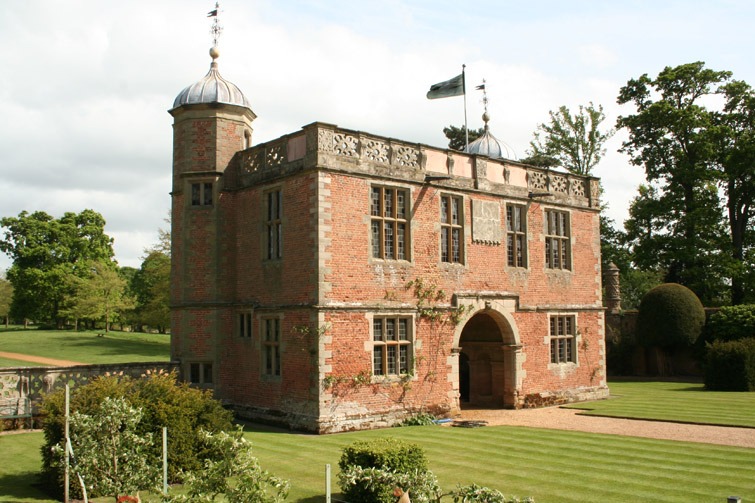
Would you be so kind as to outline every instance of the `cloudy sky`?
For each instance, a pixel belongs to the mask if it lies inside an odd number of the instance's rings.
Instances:
[[[226,0],[221,3],[220,73],[243,89],[258,117],[254,124],[254,143],[267,141],[316,121],[441,147],[447,144],[441,128],[464,122],[462,97],[428,101],[424,96],[431,84],[456,76],[465,63],[469,89],[487,79],[492,132],[509,145],[516,157],[524,157],[536,126],[548,119],[548,111],[593,102],[604,106],[611,127],[619,115],[632,112],[615,104],[620,86],[644,73],[654,76],[664,67],[704,60],[710,69],[732,71],[735,77],[755,85],[755,3],[750,0],[545,1],[369,0]],[[144,248],[155,243],[170,206],[171,118],[167,112],[179,91],[203,76],[208,70],[212,0],[0,0],[0,217],[41,210],[56,216],[89,208],[104,214],[119,264],[138,267]],[[620,132],[609,142],[607,155],[594,172],[603,179],[610,216],[621,223],[642,176],[642,169],[629,165],[625,156],[616,152],[625,136]],[[480,127],[483,108],[479,91],[467,95],[469,128]],[[0,271],[11,263],[0,254]]]

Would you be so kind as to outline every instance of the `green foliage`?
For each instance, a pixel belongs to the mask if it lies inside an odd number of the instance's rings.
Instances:
[[[755,391],[755,337],[731,341],[716,341],[707,347],[704,378],[706,389],[722,391]]]
[[[288,482],[273,476],[261,468],[259,462],[252,452],[252,444],[243,437],[243,431],[240,427],[235,433],[222,432],[215,434],[203,431],[201,435],[201,441],[205,450],[210,454],[200,470],[186,473],[184,477],[185,494],[167,496],[163,501],[167,503],[182,503],[186,502],[207,503],[213,502],[219,497],[224,497],[223,501],[230,503],[277,503],[285,500],[289,490]]]
[[[436,416],[432,414],[423,412],[424,413],[418,413],[408,418],[403,420],[398,426],[424,426],[431,425],[435,424]]]
[[[443,133],[449,141],[448,148],[453,150],[464,151],[466,147],[466,133],[467,131],[465,126],[458,127],[451,125],[444,128]],[[471,143],[484,134],[484,128],[470,130],[468,135],[469,143]]]
[[[7,326],[9,322],[10,311],[13,295],[13,287],[11,283],[4,279],[0,278],[0,322],[4,322]]]
[[[180,471],[198,470],[208,455],[201,441],[200,431],[225,431],[231,428],[232,413],[222,408],[220,403],[212,398],[211,392],[198,390],[185,383],[178,383],[175,374],[153,373],[139,379],[114,376],[96,378],[87,385],[76,388],[71,394],[71,410],[83,414],[92,414],[106,398],[125,398],[131,406],[142,410],[143,418],[137,429],[138,435],[157,434],[164,427],[168,428],[168,439],[169,480],[173,482],[180,481]],[[51,455],[50,448],[59,444],[63,437],[64,415],[64,392],[61,390],[47,396],[43,404],[45,445],[42,449],[43,464],[42,475],[45,485],[52,491],[60,491],[62,474]],[[156,445],[147,455],[156,465],[161,456],[161,446]]]
[[[521,499],[517,497],[506,498],[500,491],[481,486],[474,484],[463,486],[459,484],[456,490],[451,493],[454,503],[534,503],[535,499],[528,497]]]
[[[134,321],[139,325],[145,325],[155,328],[161,333],[165,333],[170,325],[170,309],[169,305],[171,260],[170,255],[158,250],[151,250],[144,259],[141,266],[132,279],[130,287],[137,299],[137,305]]]
[[[750,232],[755,204],[755,180],[752,169],[755,159],[755,94],[747,83],[731,80],[732,72],[707,69],[702,61],[663,69],[654,80],[646,74],[631,80],[620,91],[618,103],[635,105],[636,113],[618,118],[617,126],[628,130],[629,135],[622,148],[634,165],[643,167],[648,181],[630,207],[630,218],[625,225],[636,257],[636,265],[643,269],[659,267],[666,272],[666,281],[683,283],[708,304],[741,303],[753,292],[747,282],[755,270],[751,251],[755,245],[755,233]],[[715,94],[722,95],[724,100],[708,99]],[[723,103],[723,107],[713,108],[716,103]]]
[[[87,274],[82,277],[73,276],[69,277],[71,293],[64,302],[59,312],[61,316],[73,319],[77,322],[82,319],[88,319],[94,321],[104,321],[105,332],[110,332],[110,323],[127,310],[133,307],[134,301],[126,292],[126,280],[121,277],[114,264],[92,263]]]
[[[559,164],[572,173],[583,175],[590,175],[593,168],[600,160],[605,153],[604,144],[613,134],[613,129],[602,133],[599,128],[605,117],[602,106],[595,107],[592,102],[586,106],[580,105],[577,113],[572,114],[566,106],[560,106],[557,112],[549,111],[550,122],[539,124],[530,143],[531,148],[528,152],[530,161],[547,161],[554,158]]]
[[[690,347],[695,343],[702,332],[705,322],[705,311],[699,299],[691,290],[681,285],[673,283],[667,283],[651,289],[642,299],[640,304],[637,322],[637,339],[640,344],[649,347],[655,346],[667,349]]]
[[[82,477],[87,488],[87,492],[90,497],[129,495],[141,490],[158,489],[160,477],[158,465],[151,453],[156,449],[152,433],[139,433],[139,427],[143,417],[141,409],[132,407],[125,398],[107,398],[89,414],[74,412],[70,419],[70,436],[75,455],[73,469],[77,475]],[[63,468],[65,456],[65,441],[52,448],[59,470]]]
[[[112,246],[113,240],[104,233],[105,220],[100,214],[90,210],[84,210],[78,214],[67,212],[59,220],[41,211],[30,214],[25,211],[20,213],[18,217],[8,217],[0,219],[0,225],[6,229],[0,243],[0,249],[14,261],[7,275],[15,290],[11,311],[13,318],[52,322],[60,327],[63,320],[59,319],[59,311],[66,296],[70,293],[69,276],[86,277],[89,273],[88,265],[93,262],[108,264],[112,263],[114,254]]]
[[[716,313],[712,314],[706,323],[705,329],[706,341],[712,342],[717,340],[724,341],[729,341],[752,337],[755,337],[755,304],[731,306],[725,306],[719,309]]]
[[[441,490],[433,473],[428,470],[415,470],[407,472],[401,472],[373,467],[366,468],[354,465],[343,470],[338,474],[339,484],[347,501],[358,501],[364,503],[392,503],[406,490],[409,494],[411,501],[417,503],[440,502]]]
[[[366,503],[374,503],[391,502],[393,486],[383,484],[384,477],[399,474],[412,474],[414,479],[428,471],[428,461],[422,448],[416,444],[392,438],[379,438],[372,440],[355,442],[343,448],[339,464],[342,475],[339,479],[341,488],[347,501],[358,501]],[[366,475],[363,469],[377,469],[381,472],[369,471]],[[379,476],[374,481],[370,475]]]

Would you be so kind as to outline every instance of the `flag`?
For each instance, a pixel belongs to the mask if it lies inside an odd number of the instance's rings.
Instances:
[[[464,75],[463,73],[449,80],[432,85],[426,96],[429,99],[434,99],[458,96],[465,94],[464,83]]]
[[[476,90],[485,90],[485,84],[481,84],[481,85],[476,86]]]
[[[216,17],[218,14],[218,9],[211,10],[213,11],[208,12],[207,17]]]

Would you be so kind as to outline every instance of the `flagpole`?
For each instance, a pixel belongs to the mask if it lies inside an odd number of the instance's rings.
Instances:
[[[465,73],[465,63],[462,66],[462,83],[464,98],[464,113],[465,121],[464,125],[465,129],[465,138],[466,146],[465,151],[469,153],[469,139],[467,121],[467,107],[466,96]]]

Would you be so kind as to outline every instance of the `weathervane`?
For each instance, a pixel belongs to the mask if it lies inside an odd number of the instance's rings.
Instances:
[[[477,86],[476,87],[477,90],[481,90],[483,91],[483,95],[482,102],[484,105],[484,111],[486,115],[487,113],[488,100],[487,96],[486,87],[486,81],[487,80],[483,79],[482,84]]]
[[[215,2],[215,9],[208,12],[207,17],[212,17],[214,18],[212,26],[210,32],[213,37],[213,47],[217,47],[219,37],[222,32],[223,28],[219,23],[219,13],[220,11],[219,2]]]

